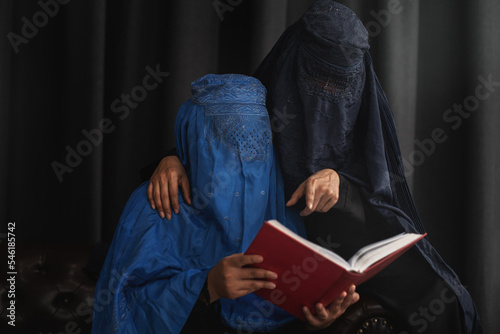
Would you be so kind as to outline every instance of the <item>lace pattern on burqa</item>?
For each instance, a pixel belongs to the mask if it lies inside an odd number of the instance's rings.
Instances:
[[[265,89],[256,78],[234,74],[227,76],[225,81],[218,82],[216,76],[207,76],[206,80],[200,80],[193,87],[193,103],[205,106],[205,128],[207,140],[211,143],[215,141],[221,142],[234,158],[249,162],[254,160],[265,161],[270,153],[272,142],[272,136],[267,109],[265,107]]]
[[[220,105],[208,105],[205,110],[205,121],[208,125],[207,130],[207,138],[211,143],[215,140],[220,142],[231,152],[233,157],[249,162],[254,160],[265,161],[268,157],[272,139],[272,135],[267,113],[264,108],[265,115],[257,115],[254,113],[245,113],[245,109],[250,110],[250,107],[243,105],[235,105],[230,108]],[[239,112],[233,112],[236,108]]]

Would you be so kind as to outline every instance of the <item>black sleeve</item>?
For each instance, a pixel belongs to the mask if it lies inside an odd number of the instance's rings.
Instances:
[[[333,206],[332,210],[341,213],[344,219],[348,221],[352,224],[361,225],[365,225],[365,212],[362,198],[359,187],[353,183],[348,179],[341,174],[339,174],[340,181],[339,192],[339,198],[337,203]]]
[[[141,182],[143,182],[148,181],[159,164],[161,160],[161,159],[158,160],[140,169]],[[166,154],[165,156],[178,156],[176,151],[176,147],[172,147],[174,148],[169,149]]]
[[[171,148],[170,150],[168,150],[166,155],[164,156],[175,156],[179,157],[176,150],[176,147]]]
[[[180,334],[202,333],[216,329],[212,332],[221,332],[217,329],[221,327],[221,323],[214,304],[210,304],[210,297],[208,291],[207,282],[206,280],[198,299],[191,312]]]

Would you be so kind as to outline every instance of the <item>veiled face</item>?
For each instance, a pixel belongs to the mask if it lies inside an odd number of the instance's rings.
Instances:
[[[185,103],[179,112],[176,125],[176,133],[181,159],[186,168],[192,191],[192,207],[204,223],[219,227],[211,238],[222,238],[221,245],[234,252],[248,245],[258,229],[263,224],[266,211],[269,206],[270,193],[275,192],[276,182],[272,179],[275,168],[272,146],[272,136],[268,113],[265,107],[265,89],[257,79],[238,75],[209,75],[193,83],[193,99]]]
[[[366,80],[366,53],[369,48],[368,33],[359,19],[350,9],[331,0],[318,0],[299,21],[288,28],[270,53],[259,67],[255,74],[264,84],[269,92],[268,101],[276,144],[285,182],[286,195],[290,196],[299,184],[312,174],[322,169],[330,168],[342,171],[346,165],[354,165],[353,159],[362,159],[359,150],[361,138],[355,134],[363,131],[363,122],[359,122],[364,96]],[[353,153],[357,146],[358,153]]]
[[[352,67],[333,66],[324,63],[313,56],[303,47],[300,51],[297,59],[298,63],[297,79],[298,91],[304,116],[305,132],[306,138],[305,149],[313,156],[318,157],[318,168],[341,168],[347,155],[348,157],[351,134],[357,121],[362,99],[362,94],[365,82],[365,73],[364,62]],[[336,166],[331,166],[332,161],[336,162]]]

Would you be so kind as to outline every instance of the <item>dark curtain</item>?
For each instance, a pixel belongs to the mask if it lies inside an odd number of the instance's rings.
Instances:
[[[252,73],[286,27],[301,16],[314,0],[192,0],[188,1],[92,0],[1,0],[0,5],[1,34],[0,51],[0,215],[4,233],[9,221],[16,221],[16,239],[23,241],[94,243],[111,239],[121,211],[129,195],[140,183],[140,169],[159,159],[174,145],[173,126],[177,109],[190,95],[189,82],[207,73]],[[462,279],[476,301],[486,332],[493,332],[500,324],[496,313],[500,308],[500,178],[497,170],[500,164],[500,22],[500,2],[493,0],[412,1],[408,0],[371,1],[342,1],[356,11],[370,32],[374,61],[396,118],[405,165],[416,203],[433,244]]]

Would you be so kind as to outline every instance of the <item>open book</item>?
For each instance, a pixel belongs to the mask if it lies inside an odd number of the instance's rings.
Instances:
[[[320,302],[327,306],[352,284],[358,285],[368,280],[387,266],[417,242],[423,238],[426,234],[403,233],[369,245],[362,248],[347,261],[335,253],[312,242],[296,234],[274,219],[265,222],[245,253],[263,255],[264,261],[253,266],[267,269],[276,272],[279,277],[275,280],[270,280],[277,284],[275,289],[261,289],[254,293],[266,299],[300,319],[305,320],[302,310],[302,306],[306,306],[315,313],[315,303]]]

